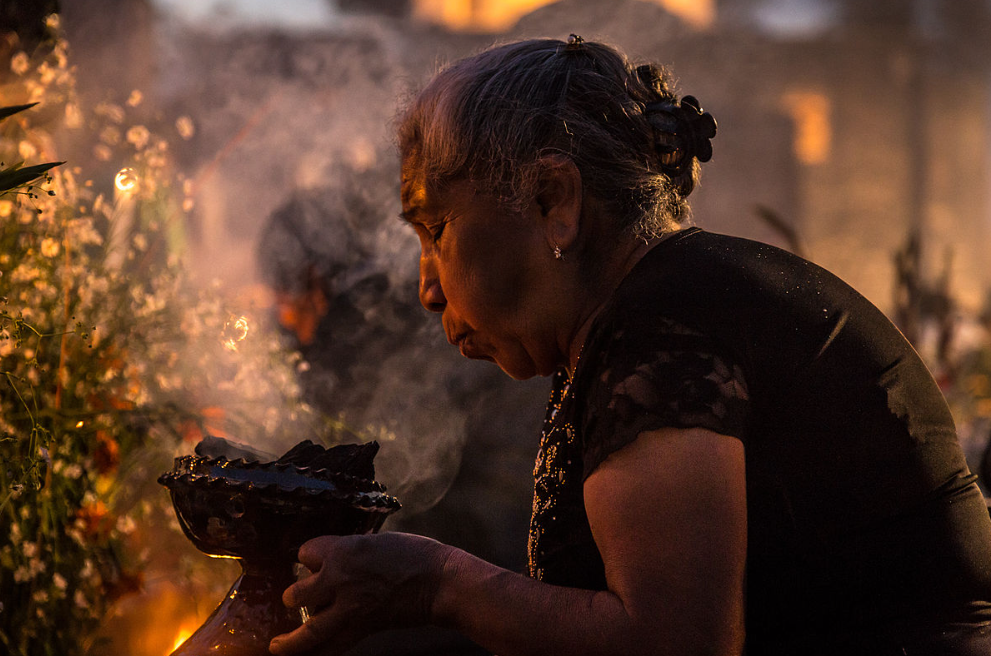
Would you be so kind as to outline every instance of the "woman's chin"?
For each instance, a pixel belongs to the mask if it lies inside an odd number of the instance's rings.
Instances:
[[[539,375],[544,375],[537,370],[532,362],[521,363],[519,362],[503,362],[493,358],[489,358],[489,360],[499,366],[505,374],[516,380],[526,380]]]
[[[526,380],[536,376],[546,376],[553,373],[553,369],[545,373],[540,370],[537,364],[527,355],[525,349],[515,357],[501,357],[498,353],[494,355],[489,352],[496,349],[480,349],[476,344],[465,341],[461,345],[461,354],[468,359],[490,362],[498,366],[506,374],[510,377],[517,380]],[[511,351],[510,356],[514,355]]]

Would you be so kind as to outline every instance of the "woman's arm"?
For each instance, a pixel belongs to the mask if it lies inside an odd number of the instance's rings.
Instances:
[[[597,592],[552,586],[502,569],[459,550],[416,536],[393,534],[316,539],[303,547],[300,560],[318,574],[291,587],[286,594],[288,604],[325,607],[306,625],[271,645],[277,654],[298,653],[320,645],[337,654],[371,631],[428,622],[454,628],[501,656],[604,654],[739,655],[743,637],[743,578],[746,543],[746,509],[743,447],[740,441],[702,429],[663,429],[646,433],[605,460],[585,482],[585,502],[593,534],[604,560],[609,591]]]
[[[585,503],[593,535],[604,562],[608,589],[620,599],[633,627],[644,642],[664,647],[653,653],[690,654],[740,654],[743,640],[744,582],[747,536],[747,520],[744,449],[742,441],[703,429],[666,429],[648,432],[607,458],[588,478],[585,485]]]

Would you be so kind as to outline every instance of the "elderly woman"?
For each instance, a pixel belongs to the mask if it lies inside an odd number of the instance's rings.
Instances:
[[[404,534],[317,538],[302,547],[299,560],[316,573],[286,590],[285,603],[310,607],[312,621],[271,643],[277,655],[317,648],[337,654],[374,629],[431,623],[452,627],[501,656],[598,654],[843,655],[847,654],[991,654],[991,519],[958,445],[948,408],[922,361],[894,326],[859,294],[823,269],[774,247],[684,227],[700,161],[708,161],[716,124],[693,97],[676,98],[664,71],[652,65],[633,66],[613,48],[574,37],[569,41],[535,40],[500,46],[456,63],[436,76],[406,111],[399,127],[404,215],[421,239],[420,300],[440,316],[448,339],[467,357],[492,361],[513,377],[554,376],[537,462],[528,576],[508,572],[439,542]]]

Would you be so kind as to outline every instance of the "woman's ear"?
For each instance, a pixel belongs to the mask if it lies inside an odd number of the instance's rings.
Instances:
[[[550,251],[557,249],[565,253],[576,242],[579,232],[582,209],[583,191],[581,175],[572,159],[563,155],[547,155],[538,160],[538,173],[536,202],[544,228]]]

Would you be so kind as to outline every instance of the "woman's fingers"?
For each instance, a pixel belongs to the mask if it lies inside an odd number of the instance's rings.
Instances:
[[[309,577],[295,583],[285,590],[282,601],[289,607],[306,606],[311,615],[311,620],[298,629],[273,640],[271,648],[276,654],[297,654],[321,645],[321,653],[337,653],[369,634],[382,629],[421,625],[430,621],[432,607],[446,558],[452,553],[451,548],[424,537],[397,533],[375,535],[325,536],[308,541],[299,550],[297,559],[314,573]]]
[[[283,592],[282,601],[288,608],[297,608],[305,606],[312,610],[328,606],[334,601],[334,586],[324,583],[328,576],[317,573],[312,575],[293,584]]]
[[[314,573],[289,586],[282,595],[283,604],[293,608],[304,606],[317,609],[327,606],[333,601],[336,583],[339,579],[340,557],[335,557],[335,544],[340,538],[333,536],[325,536],[305,542],[298,552],[298,561]]]
[[[270,641],[269,649],[272,653],[280,656],[305,652],[325,644],[325,639],[318,627],[319,615],[311,617],[310,621],[289,633],[276,636]]]
[[[270,651],[278,656],[287,656],[306,653],[319,647],[320,653],[328,656],[342,653],[355,644],[360,637],[341,620],[331,607],[311,616],[309,621],[290,633],[279,635],[272,639],[269,646]]]
[[[324,562],[332,555],[336,545],[340,542],[346,541],[348,536],[321,536],[307,541],[299,549],[297,555],[297,560],[313,572],[320,570]]]

